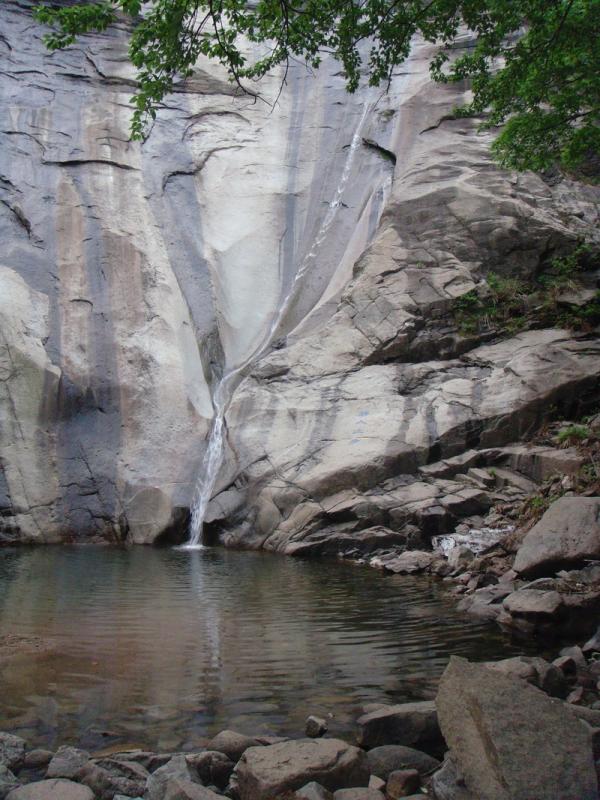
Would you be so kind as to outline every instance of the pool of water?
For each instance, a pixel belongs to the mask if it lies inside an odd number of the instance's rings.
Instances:
[[[0,550],[0,636],[40,637],[47,647],[34,654],[25,651],[0,662],[0,730],[16,731],[32,744],[54,747],[67,741],[93,750],[115,744],[163,749],[188,749],[204,744],[207,737],[226,727],[246,732],[301,735],[308,713],[330,715],[330,732],[349,736],[361,703],[417,700],[434,696],[436,683],[452,653],[478,660],[505,657],[524,649],[513,645],[492,625],[477,622],[457,612],[442,583],[428,578],[385,575],[366,567],[212,549],[191,552],[174,550],[47,547],[38,549]]]

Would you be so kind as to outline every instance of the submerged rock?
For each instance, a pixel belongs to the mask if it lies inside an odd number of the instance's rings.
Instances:
[[[236,767],[234,773],[240,800],[270,800],[280,794],[301,788],[309,781],[316,781],[330,791],[348,787],[368,786],[369,774],[365,752],[338,739],[303,739],[262,747],[253,747],[246,750]]]
[[[306,737],[317,738],[324,735],[328,729],[328,725],[326,719],[312,715],[307,718],[305,728]]]
[[[567,709],[561,701],[550,698],[535,688],[478,664],[472,664],[462,658],[452,657],[441,679],[436,701],[441,728],[453,759],[464,779],[467,790],[478,800],[572,800],[598,800],[598,786],[589,731]]]

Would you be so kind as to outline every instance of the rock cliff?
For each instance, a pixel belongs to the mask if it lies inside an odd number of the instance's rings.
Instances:
[[[557,327],[528,330],[511,337],[486,332],[461,336],[451,314],[455,299],[476,287],[489,272],[530,278],[597,228],[600,191],[587,185],[503,172],[489,161],[489,136],[476,133],[476,122],[452,118],[461,90],[433,85],[427,76],[431,47],[419,43],[385,96],[370,88],[348,97],[337,64],[327,61],[316,76],[295,65],[275,110],[281,75],[266,80],[260,101],[237,96],[217,66],[205,63],[166,100],[145,143],[128,142],[129,107],[134,82],[121,29],[93,37],[62,53],[46,53],[26,0],[14,0],[0,8],[0,138],[0,333],[0,537],[3,541],[124,540],[142,543],[181,538],[212,415],[214,390],[222,374],[237,370],[226,418],[226,451],[207,516],[209,530],[228,544],[297,553],[378,524],[400,535],[409,523],[426,530],[449,504],[469,503],[462,489],[416,478],[418,467],[472,448],[500,446],[525,436],[558,411],[574,415],[595,404],[600,373],[600,338],[593,329],[579,334]]]

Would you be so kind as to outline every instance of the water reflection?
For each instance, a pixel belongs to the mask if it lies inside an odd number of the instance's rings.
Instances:
[[[17,730],[33,743],[55,745],[68,740],[90,748],[115,741],[165,748],[194,747],[226,725],[243,731],[300,734],[307,713],[333,714],[331,732],[349,734],[357,707],[361,702],[398,701],[432,696],[437,680],[451,652],[482,660],[515,652],[493,627],[474,622],[457,613],[439,585],[426,579],[382,575],[369,569],[340,564],[309,562],[251,553],[135,549],[124,551],[101,548],[46,548],[0,552],[0,634],[32,635],[51,640],[54,649],[44,655],[19,657],[2,665],[3,694],[0,703],[0,729]]]

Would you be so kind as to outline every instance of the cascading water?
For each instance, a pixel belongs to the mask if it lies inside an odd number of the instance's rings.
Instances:
[[[361,116],[354,132],[342,173],[334,195],[328,206],[327,212],[316,234],[310,249],[301,261],[291,285],[274,316],[266,334],[257,348],[243,363],[224,373],[217,386],[214,395],[214,415],[206,451],[195,487],[191,510],[189,539],[182,549],[199,549],[203,547],[201,541],[205,514],[223,460],[225,440],[225,416],[235,390],[241,379],[242,373],[253,364],[267,351],[295,297],[298,286],[317,256],[320,248],[326,238],[340,207],[343,194],[349,180],[356,152],[361,143],[362,128],[374,104],[365,102]]]

